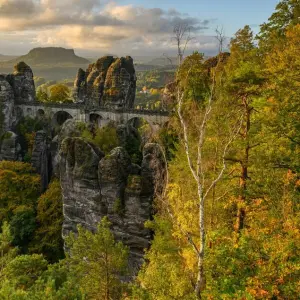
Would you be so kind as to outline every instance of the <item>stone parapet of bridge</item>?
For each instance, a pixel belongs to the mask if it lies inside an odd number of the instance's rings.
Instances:
[[[110,121],[113,121],[119,124],[125,123],[135,118],[141,118],[148,122],[151,125],[159,125],[161,126],[167,122],[169,118],[169,111],[138,109],[125,109],[101,107],[89,107],[83,104],[67,103],[59,104],[61,103],[46,103],[35,102],[31,103],[20,103],[15,106],[16,114],[26,117],[35,117],[41,115],[45,115],[53,119],[57,113],[64,112],[68,113],[72,118],[83,122],[89,122],[91,115],[98,115],[103,125]]]

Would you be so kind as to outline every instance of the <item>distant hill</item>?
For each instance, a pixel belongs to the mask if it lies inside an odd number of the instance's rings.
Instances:
[[[18,56],[12,56],[0,54],[0,62],[4,61],[8,61],[16,58]]]
[[[90,61],[84,58],[80,57],[76,55],[73,49],[67,49],[59,47],[48,47],[44,48],[35,48],[30,50],[28,54],[21,56],[7,62],[7,64],[15,64],[21,61],[23,61],[30,66],[54,66],[61,65],[59,66],[66,65],[85,65],[90,63]]]
[[[146,63],[150,65],[161,66],[166,66],[170,65],[177,66],[178,64],[178,58],[176,57],[157,57],[159,58],[154,58]]]

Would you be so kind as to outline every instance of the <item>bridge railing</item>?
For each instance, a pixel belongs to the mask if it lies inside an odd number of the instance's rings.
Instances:
[[[29,102],[31,103],[25,102],[18,102],[17,105],[37,106],[58,108],[62,108],[81,109],[88,113],[100,111],[112,112],[123,113],[141,114],[148,115],[152,115],[169,116],[169,111],[163,110],[157,110],[139,109],[117,108],[113,108],[101,106],[94,106],[78,103],[48,103],[40,102],[34,101],[36,102]]]

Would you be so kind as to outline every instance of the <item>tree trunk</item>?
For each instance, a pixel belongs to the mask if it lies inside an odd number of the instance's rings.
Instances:
[[[245,126],[244,131],[242,134],[243,139],[246,141],[246,146],[244,150],[244,156],[241,163],[241,173],[239,187],[240,185],[240,193],[238,199],[237,210],[237,214],[235,226],[235,231],[237,235],[237,240],[241,230],[244,228],[246,213],[245,209],[246,201],[247,187],[248,173],[249,153],[250,149],[249,140],[249,133],[251,126],[251,115],[252,107],[250,107],[248,98],[245,96],[243,99],[243,103],[245,110]]]
[[[235,228],[237,235],[244,227],[244,222],[246,213],[245,210],[246,196],[247,186],[247,182],[246,182],[248,175],[248,167],[244,165],[243,164],[240,180],[240,194],[238,200],[237,216]]]
[[[205,224],[204,216],[205,218],[204,210],[204,198],[202,194],[202,191],[198,189],[199,197],[200,198],[199,205],[199,225],[200,241],[198,259],[198,269],[197,280],[195,288],[195,293],[198,299],[201,299],[201,293],[205,288],[206,282],[205,278],[204,269],[205,239],[206,237],[205,230]]]

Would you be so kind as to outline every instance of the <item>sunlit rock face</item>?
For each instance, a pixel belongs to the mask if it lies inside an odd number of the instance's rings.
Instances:
[[[132,108],[134,104],[136,88],[136,76],[132,57],[126,56],[128,57],[115,58],[112,56],[105,56],[98,59],[96,63],[90,65],[86,71],[79,69],[74,84],[75,92],[74,97],[77,102],[85,103],[90,106],[102,106],[114,108]]]
[[[157,144],[148,144],[144,147],[142,164],[139,166],[131,163],[128,153],[121,147],[115,148],[106,156],[96,147],[80,138],[66,138],[62,143],[59,155],[60,159],[59,163],[64,209],[63,237],[67,236],[71,231],[76,233],[76,228],[79,223],[91,231],[96,231],[97,223],[106,215],[112,224],[111,228],[117,240],[124,242],[130,249],[129,263],[132,274],[136,274],[143,261],[144,250],[149,246],[151,235],[150,230],[144,227],[145,222],[153,217],[153,200],[157,193],[161,193],[165,181],[166,167],[161,150]]]

